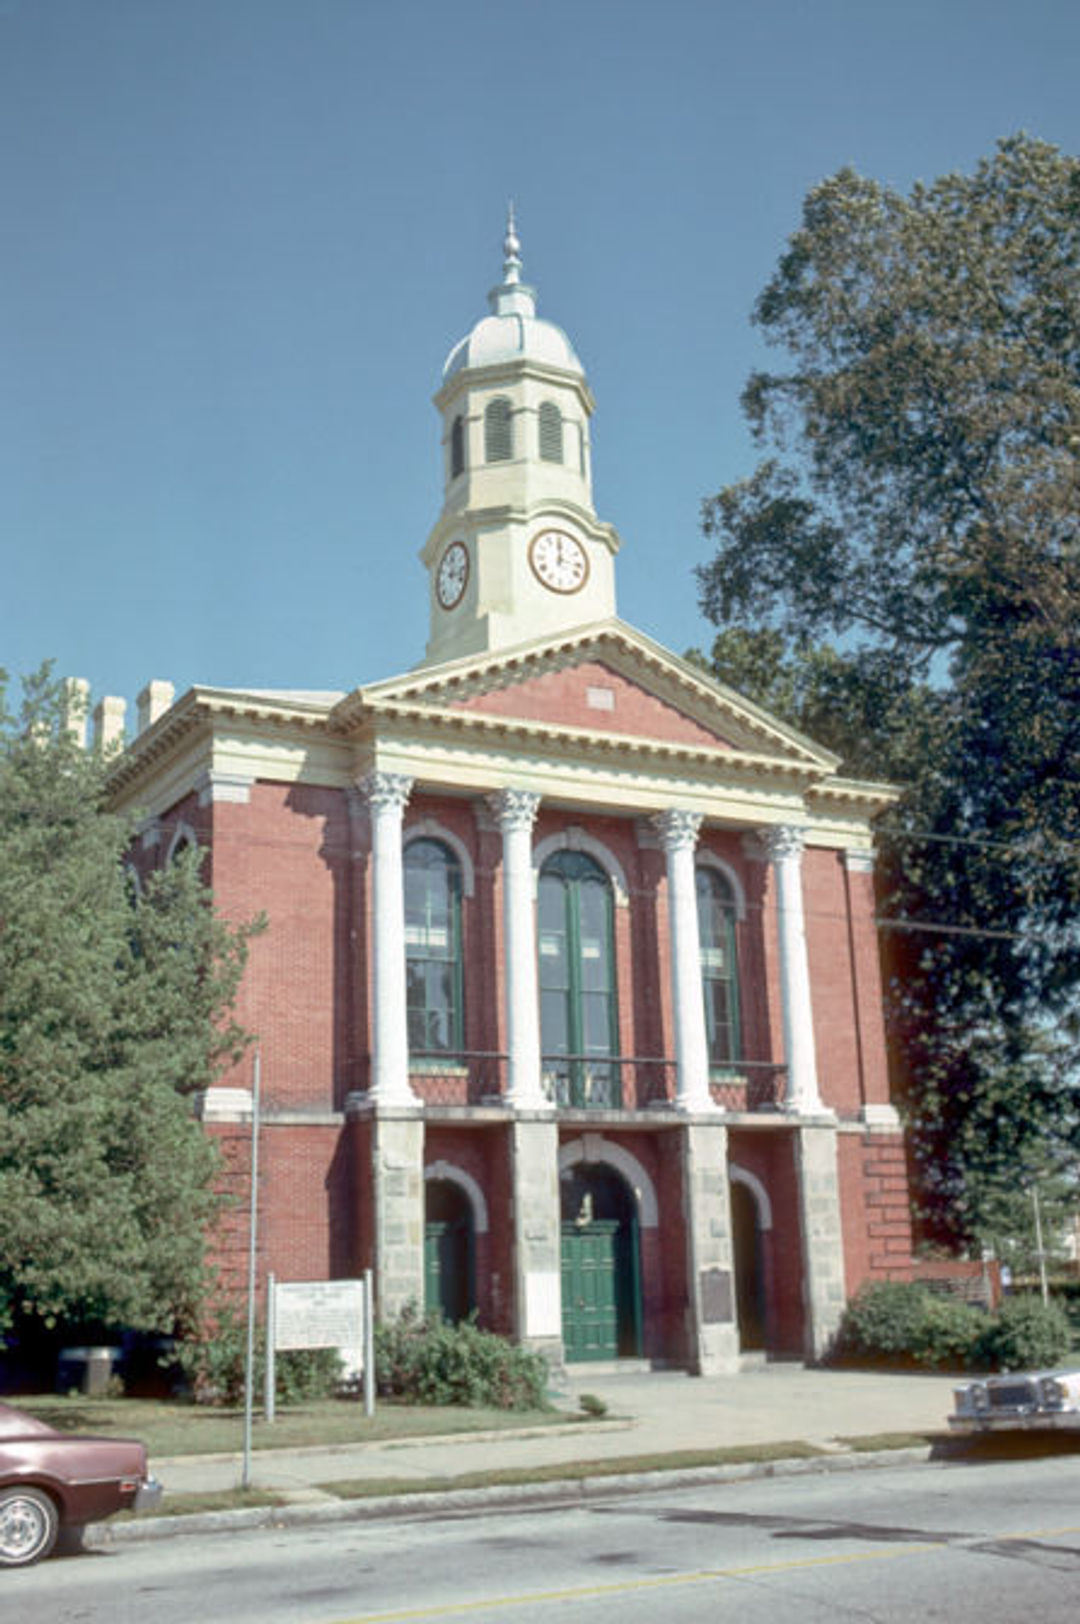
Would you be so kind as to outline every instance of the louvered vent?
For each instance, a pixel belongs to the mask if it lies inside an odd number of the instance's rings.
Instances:
[[[539,415],[539,447],[541,459],[553,463],[563,463],[563,424],[562,415],[557,405],[549,400],[540,404]]]
[[[485,410],[485,457],[488,462],[511,460],[513,455],[513,440],[511,403],[507,397],[497,397],[489,402]]]

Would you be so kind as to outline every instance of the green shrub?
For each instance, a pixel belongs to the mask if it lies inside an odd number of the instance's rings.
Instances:
[[[1066,1356],[1071,1344],[1070,1325],[1065,1311],[1055,1302],[1044,1304],[1039,1296],[1021,1295],[1006,1299],[996,1314],[986,1326],[975,1351],[975,1360],[981,1367],[1000,1370],[1043,1368],[1057,1364]]]
[[[980,1339],[986,1330],[987,1318],[985,1312],[955,1297],[928,1291],[915,1331],[911,1352],[916,1363],[922,1367],[953,1369],[963,1368],[971,1363]]]
[[[213,1328],[180,1343],[174,1356],[191,1387],[196,1403],[235,1407],[244,1397],[247,1344],[247,1318],[228,1307],[220,1310]],[[277,1399],[285,1405],[331,1397],[341,1389],[343,1374],[342,1360],[336,1348],[278,1351],[275,1361],[275,1391]],[[256,1401],[261,1403],[265,1380],[265,1327],[256,1325],[252,1383]]]
[[[832,1362],[876,1364],[902,1368],[962,1368],[970,1363],[987,1322],[984,1312],[954,1298],[934,1292],[917,1282],[881,1282],[865,1285],[846,1307],[832,1350]]]
[[[913,1362],[930,1294],[925,1287],[909,1282],[878,1282],[864,1286],[846,1306],[834,1344],[834,1356],[841,1360],[868,1359],[877,1362]]]
[[[541,1355],[479,1328],[472,1318],[454,1326],[438,1318],[425,1319],[407,1308],[397,1321],[379,1324],[375,1330],[376,1383],[379,1394],[431,1405],[464,1405],[515,1410],[544,1407],[548,1369]]]

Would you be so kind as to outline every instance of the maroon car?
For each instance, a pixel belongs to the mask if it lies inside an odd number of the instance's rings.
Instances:
[[[146,1448],[138,1441],[62,1433],[36,1418],[0,1403],[0,1566],[23,1566],[49,1555],[61,1529],[76,1529],[125,1509],[146,1510],[160,1502],[162,1488],[148,1473]]]

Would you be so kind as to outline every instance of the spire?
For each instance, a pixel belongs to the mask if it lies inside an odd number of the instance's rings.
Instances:
[[[497,316],[511,315],[535,317],[535,290],[521,282],[522,261],[520,255],[521,244],[517,234],[514,206],[512,200],[508,204],[506,231],[503,242],[503,281],[488,294],[490,310]]]
[[[507,226],[503,244],[504,252],[504,285],[519,283],[522,266],[520,255],[520,242],[517,236],[513,201],[511,199],[508,204]]]

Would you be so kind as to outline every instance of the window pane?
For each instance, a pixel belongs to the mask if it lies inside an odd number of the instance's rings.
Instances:
[[[569,1052],[568,1009],[565,994],[552,990],[544,990],[541,994],[542,1047],[545,1054],[564,1054]]]
[[[711,1064],[724,1064],[737,1058],[739,1045],[737,1024],[738,1004],[737,971],[735,956],[735,903],[731,885],[724,876],[711,869],[698,868],[696,875],[700,950],[709,1056]]]
[[[410,1049],[416,1052],[452,1053],[462,1048],[462,981],[460,957],[460,867],[454,854],[438,840],[416,840],[407,845],[404,855],[405,927],[408,1028]]]

